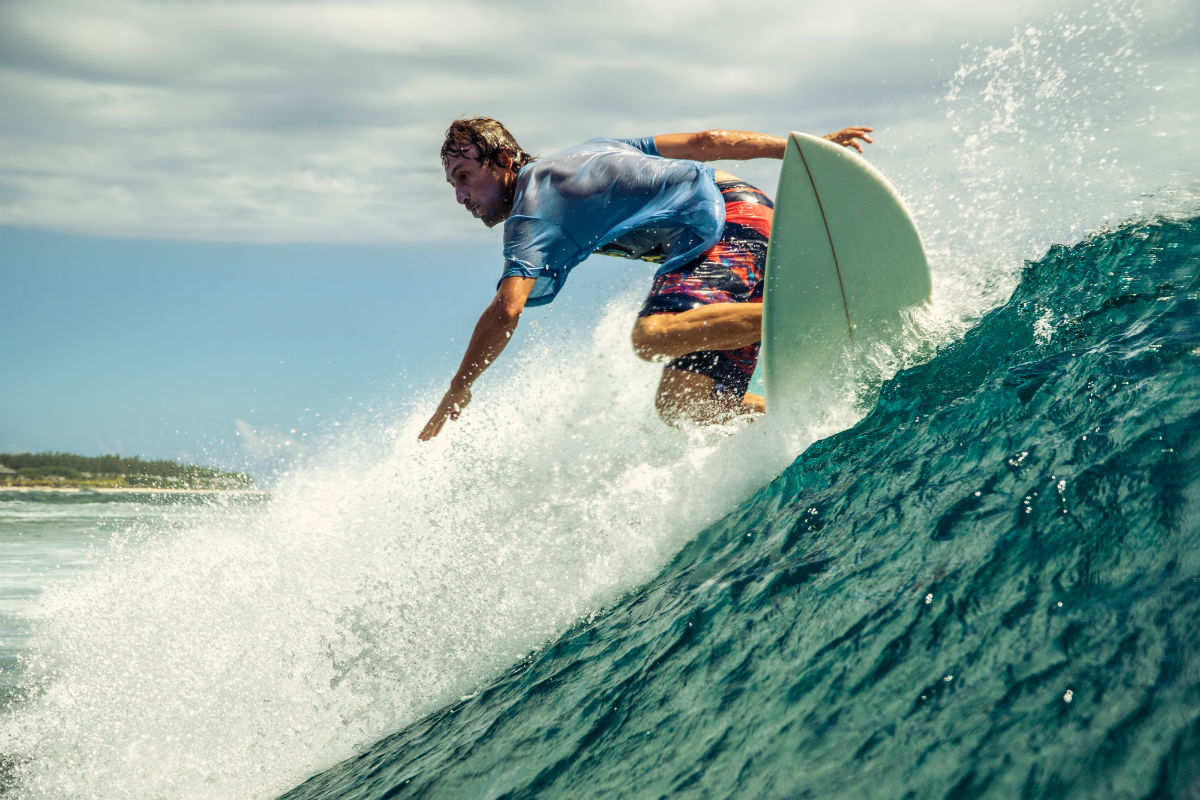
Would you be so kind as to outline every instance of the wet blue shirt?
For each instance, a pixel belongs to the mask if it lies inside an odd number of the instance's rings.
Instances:
[[[526,165],[518,173],[512,213],[504,224],[504,270],[501,277],[520,276],[537,278],[527,305],[549,304],[561,288],[570,270],[596,251],[661,262],[658,272],[668,271],[697,257],[719,240],[725,222],[723,201],[711,168],[696,161],[660,158],[651,136],[640,139],[594,139]]]

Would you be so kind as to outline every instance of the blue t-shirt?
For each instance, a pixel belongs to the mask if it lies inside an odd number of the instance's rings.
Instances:
[[[662,261],[658,273],[670,270],[697,257],[720,239],[725,220],[724,204],[711,168],[698,162],[659,157],[652,137],[630,140],[597,138],[526,165],[518,173],[512,212],[504,226],[504,278],[512,276],[536,277],[527,305],[548,304],[560,290],[570,270],[596,251]]]

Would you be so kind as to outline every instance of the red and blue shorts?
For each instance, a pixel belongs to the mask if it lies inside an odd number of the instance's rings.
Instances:
[[[725,201],[726,220],[721,239],[707,251],[691,262],[670,272],[656,276],[649,294],[638,316],[678,313],[712,303],[761,303],[767,248],[774,205],[762,191],[741,181],[718,182]],[[695,352],[671,360],[665,368],[697,373],[713,378],[715,394],[733,395],[740,399],[745,393],[756,364],[760,344],[756,343],[735,350]]]

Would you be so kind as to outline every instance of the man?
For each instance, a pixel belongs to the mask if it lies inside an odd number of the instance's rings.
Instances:
[[[757,358],[761,329],[762,278],[773,205],[760,190],[699,162],[783,157],[787,139],[760,133],[716,130],[632,139],[595,139],[538,161],[523,150],[503,125],[487,117],[453,122],[441,150],[444,171],[458,202],[490,228],[503,222],[505,267],[495,296],[479,319],[451,385],[418,438],[426,441],[439,434],[447,420],[457,419],[471,399],[470,386],[505,347],[525,306],[551,302],[572,269],[595,251],[661,263],[632,333],[633,348],[640,358],[666,361],[656,397],[657,412],[668,424],[710,424],[764,411],[763,398],[745,391]],[[872,128],[853,126],[824,137],[860,152]]]

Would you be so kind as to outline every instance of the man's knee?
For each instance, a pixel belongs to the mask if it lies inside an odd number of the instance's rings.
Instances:
[[[634,326],[631,335],[632,346],[636,355],[646,361],[655,361],[667,355],[661,351],[661,338],[664,326],[662,318],[662,314],[638,318]]]
[[[684,370],[667,368],[663,372],[655,399],[656,410],[663,421],[672,427],[701,426],[726,423],[736,418],[757,416],[765,412],[762,396],[746,393],[739,395],[717,390],[715,381],[709,376]]]
[[[669,426],[679,428],[688,425],[703,425],[708,415],[703,408],[706,404],[704,400],[696,397],[678,396],[660,391],[655,399],[655,408],[661,420]]]
[[[711,424],[721,416],[718,402],[714,398],[712,378],[700,374],[668,368],[664,370],[655,399],[656,410],[663,422],[675,427]]]

